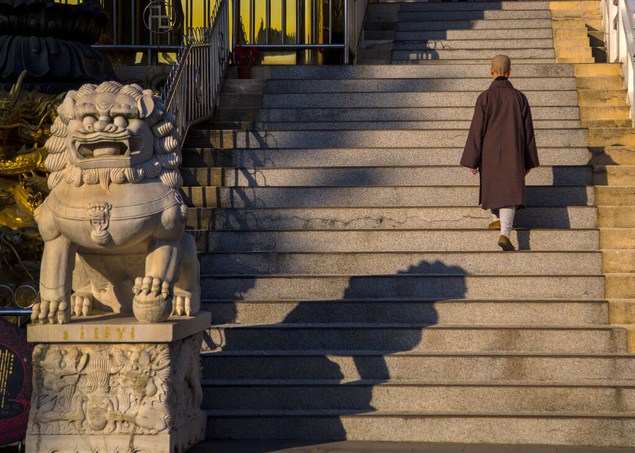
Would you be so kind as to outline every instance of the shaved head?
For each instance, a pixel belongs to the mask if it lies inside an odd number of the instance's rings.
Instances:
[[[509,57],[505,55],[497,55],[491,59],[491,70],[495,73],[500,76],[506,76],[510,74],[511,68],[511,62]]]

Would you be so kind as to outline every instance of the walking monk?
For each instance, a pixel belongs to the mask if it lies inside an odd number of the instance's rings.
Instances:
[[[501,229],[498,244],[505,251],[516,250],[510,240],[510,236],[516,209],[525,205],[525,177],[532,168],[537,167],[539,163],[530,108],[526,96],[514,88],[508,79],[512,72],[510,58],[504,55],[497,55],[492,59],[490,71],[494,80],[488,89],[479,95],[460,164],[469,168],[473,175],[480,173],[480,191],[479,202],[483,209],[490,209],[492,213],[492,221],[489,228]]]

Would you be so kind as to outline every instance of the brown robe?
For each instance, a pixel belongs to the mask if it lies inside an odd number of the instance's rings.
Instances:
[[[499,77],[491,83],[489,89],[480,94],[477,100],[473,118],[460,164],[469,168],[478,168],[480,175],[480,193],[479,202],[485,210],[511,206],[523,207],[525,203],[524,191],[526,171],[539,165],[530,108],[526,96],[518,90],[505,78]]]

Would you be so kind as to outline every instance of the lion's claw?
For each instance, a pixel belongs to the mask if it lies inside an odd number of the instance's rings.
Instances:
[[[71,302],[72,312],[73,316],[83,316],[85,317],[89,315],[92,309],[93,305],[93,299],[91,295],[84,293],[74,293],[71,298]]]
[[[60,300],[50,301],[44,299],[34,305],[32,311],[31,319],[33,323],[46,323],[55,324],[57,323],[62,324],[70,322],[70,306],[67,299],[65,298]]]

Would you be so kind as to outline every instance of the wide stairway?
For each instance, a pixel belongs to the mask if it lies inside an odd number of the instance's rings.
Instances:
[[[366,65],[254,67],[254,80],[227,79],[215,122],[188,135],[185,153],[185,192],[193,206],[190,227],[199,237],[204,309],[212,311],[213,323],[203,353],[205,406],[209,414],[208,437],[218,439],[360,440],[635,446],[635,356],[627,354],[626,331],[609,325],[586,129],[581,129],[573,65],[555,64],[549,6],[546,2],[434,3],[412,1],[375,3],[368,12],[363,55]],[[508,53],[514,62],[512,83],[527,94],[532,108],[542,166],[528,175],[527,208],[518,212],[512,239],[520,251],[503,253],[496,244],[499,232],[487,229],[490,214],[478,207],[478,179],[458,165],[477,94],[489,86],[488,58],[498,53]]]

